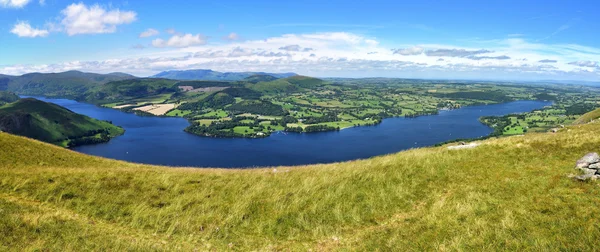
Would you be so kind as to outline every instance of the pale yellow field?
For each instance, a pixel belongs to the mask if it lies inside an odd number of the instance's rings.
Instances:
[[[175,104],[153,104],[151,105],[144,106],[142,107],[136,108],[133,110],[138,110],[154,114],[155,115],[163,115],[170,110],[174,108],[175,108]]]

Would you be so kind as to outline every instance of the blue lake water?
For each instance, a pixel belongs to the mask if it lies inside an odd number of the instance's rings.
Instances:
[[[112,139],[109,143],[76,147],[75,151],[98,156],[140,163],[175,166],[214,167],[248,167],[326,163],[366,158],[418,147],[430,146],[445,141],[464,138],[475,138],[489,135],[493,130],[477,121],[480,116],[503,115],[531,111],[551,104],[550,102],[534,101],[517,101],[503,104],[472,106],[450,111],[440,111],[439,115],[425,116],[414,118],[390,118],[375,126],[350,128],[335,132],[302,134],[288,133],[274,133],[269,137],[261,139],[229,139],[201,137],[184,132],[183,129],[189,125],[188,121],[182,118],[142,117],[111,109],[65,99],[34,98],[58,104],[78,113],[102,120],[109,120],[126,130],[125,135]]]

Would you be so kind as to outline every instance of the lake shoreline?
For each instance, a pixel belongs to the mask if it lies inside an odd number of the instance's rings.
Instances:
[[[282,131],[256,141],[248,138],[224,138],[202,137],[183,131],[190,123],[185,118],[171,117],[139,116],[113,109],[66,99],[46,99],[42,97],[33,97],[59,104],[77,113],[84,114],[97,119],[110,121],[126,130],[126,134],[119,136],[104,144],[77,147],[72,150],[88,154],[132,162],[147,164],[183,167],[195,167],[250,168],[276,166],[301,165],[340,162],[389,154],[408,149],[434,146],[439,143],[459,139],[472,139],[489,135],[492,131],[488,126],[481,123],[478,118],[484,115],[502,115],[539,109],[551,103],[538,101],[520,101],[501,104],[469,106],[458,109],[441,111],[436,115],[413,117],[394,117],[386,118],[373,127],[349,127],[333,132],[318,132],[321,134],[292,134]]]

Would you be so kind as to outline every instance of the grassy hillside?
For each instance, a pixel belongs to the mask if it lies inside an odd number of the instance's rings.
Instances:
[[[303,88],[311,89],[320,86],[325,85],[324,81],[320,79],[309,77],[296,75],[291,77],[269,81],[262,81],[254,84],[248,85],[248,87],[262,93],[286,93],[299,91]]]
[[[595,250],[600,244],[600,188],[596,182],[581,183],[568,178],[577,159],[591,151],[600,151],[600,123],[565,128],[556,134],[547,133],[487,140],[475,149],[449,150],[445,147],[417,149],[360,161],[299,167],[283,167],[249,170],[185,169],[139,165],[88,156],[28,139],[0,132],[0,250],[225,250],[399,250],[412,251],[435,250]]]
[[[304,76],[296,75],[298,76],[294,76],[284,79],[293,85],[298,86],[304,88],[313,88],[325,85],[325,83],[323,80],[316,78]]]
[[[270,75],[253,75],[243,79],[243,81],[246,81],[251,83],[266,82],[272,81],[277,79],[279,79],[275,77]]]
[[[583,115],[573,122],[573,124],[583,124],[588,123],[599,118],[600,118],[600,109],[596,109]]]
[[[77,114],[56,104],[48,103],[30,98],[26,98],[0,107],[0,130],[14,134],[25,136],[47,142],[63,146],[71,146],[89,143],[106,142],[111,137],[119,135],[123,133],[123,129],[113,125],[111,123],[94,119],[83,115]]]

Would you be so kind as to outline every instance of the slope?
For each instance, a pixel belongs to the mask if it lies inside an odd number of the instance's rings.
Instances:
[[[89,143],[107,142],[111,137],[123,134],[123,129],[115,126],[108,122],[97,120],[83,115],[77,114],[69,110],[54,104],[45,102],[30,98],[26,98],[0,107],[0,130],[14,134],[25,136],[47,142],[64,146],[74,146]]]
[[[573,122],[573,124],[577,124],[576,125],[588,123],[599,118],[600,118],[600,109],[596,109],[596,110],[591,111],[583,115]]]
[[[271,81],[262,81],[254,84],[250,84],[246,85],[247,87],[262,93],[289,93],[299,91],[304,88],[308,89],[312,89],[326,84],[322,79],[296,75],[291,77],[273,80]]]
[[[334,164],[249,170],[185,169],[140,165],[87,156],[21,137],[0,133],[0,218],[0,248],[19,250],[331,250],[457,250],[593,250],[600,245],[600,188],[596,182],[580,183],[566,177],[573,171],[574,161],[587,152],[600,150],[600,123],[565,128],[556,134],[530,134],[525,136],[485,140],[475,149],[449,150],[445,147],[416,149],[370,159]]]

